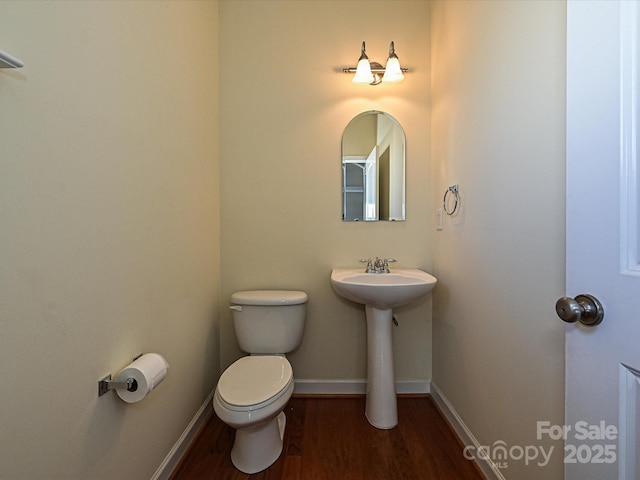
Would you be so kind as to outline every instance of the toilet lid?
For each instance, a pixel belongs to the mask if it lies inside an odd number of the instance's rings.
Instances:
[[[218,392],[221,398],[230,405],[246,407],[264,402],[275,396],[288,386],[292,378],[292,369],[290,364],[284,356],[268,356],[250,356],[242,357],[225,370],[218,383]]]

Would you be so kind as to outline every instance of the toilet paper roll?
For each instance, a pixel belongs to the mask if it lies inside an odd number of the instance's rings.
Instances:
[[[130,391],[126,389],[116,389],[117,395],[124,401],[128,403],[134,403],[139,401],[146,397],[166,376],[169,365],[163,356],[157,353],[149,353],[141,356],[121,371],[114,380],[124,382],[129,378],[134,378],[134,391]]]

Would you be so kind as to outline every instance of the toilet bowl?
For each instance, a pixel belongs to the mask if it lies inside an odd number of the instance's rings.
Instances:
[[[250,474],[264,470],[276,461],[281,454],[286,418],[283,410],[292,394],[294,387],[292,369],[287,359],[282,356],[269,355],[242,357],[228,368],[221,377],[214,395],[214,410],[221,420],[236,430],[236,436],[231,454],[232,462],[240,471]]]
[[[213,404],[217,417],[237,431],[231,453],[231,460],[237,469],[249,475],[266,469],[278,459],[282,451],[286,417],[283,411],[294,390],[294,380],[292,368],[284,354],[294,350],[300,343],[302,337],[307,296],[304,292],[278,291],[249,291],[232,294],[233,323],[239,346],[250,355],[238,359],[222,373],[214,394]]]

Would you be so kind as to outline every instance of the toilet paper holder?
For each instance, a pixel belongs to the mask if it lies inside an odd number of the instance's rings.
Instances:
[[[125,389],[131,392],[135,392],[138,387],[137,381],[133,378],[128,378],[123,381],[115,381],[111,380],[111,374],[108,374],[103,378],[99,380],[98,385],[98,395],[99,397],[107,393],[108,391],[118,389]],[[144,354],[140,353],[133,358],[133,362],[134,361],[141,357]]]

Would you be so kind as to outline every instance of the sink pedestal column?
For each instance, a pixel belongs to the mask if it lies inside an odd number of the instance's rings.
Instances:
[[[381,310],[365,305],[367,324],[367,372],[366,417],[370,424],[377,428],[384,429],[391,429],[398,425],[392,341],[392,309]]]

